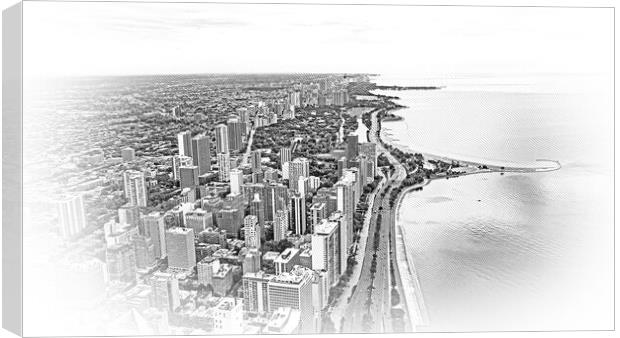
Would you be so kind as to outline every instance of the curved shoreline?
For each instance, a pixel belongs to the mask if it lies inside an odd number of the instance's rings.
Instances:
[[[469,169],[469,171],[448,175],[439,175],[424,179],[422,183],[406,187],[398,194],[395,204],[394,213],[394,224],[392,229],[396,230],[395,237],[396,264],[398,271],[400,282],[403,288],[403,296],[406,304],[409,320],[414,330],[420,326],[428,326],[430,322],[413,257],[411,253],[407,251],[404,227],[400,221],[400,211],[404,197],[413,191],[429,184],[435,179],[452,178],[468,175],[498,172],[502,174],[506,172],[521,173],[529,173],[553,171],[561,169],[561,163],[556,160],[537,159],[534,163],[547,162],[547,165],[526,166],[518,163],[510,162],[499,162],[491,160],[487,162],[475,160],[459,160],[455,158],[421,152],[426,161],[433,160],[447,163],[458,162],[459,166],[454,169]],[[410,149],[403,149],[394,143],[392,139],[386,140],[384,136],[385,131],[382,127],[383,122],[390,122],[389,119],[380,119],[378,118],[378,138],[380,142],[405,152],[416,153]],[[398,110],[404,107],[399,107],[394,109],[386,109],[385,113]],[[410,289],[405,291],[406,286]],[[404,272],[409,273],[404,276]],[[402,120],[404,117],[399,116]]]

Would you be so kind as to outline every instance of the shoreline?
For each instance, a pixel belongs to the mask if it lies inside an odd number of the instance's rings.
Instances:
[[[502,175],[511,172],[529,173],[555,171],[561,169],[561,163],[556,160],[538,159],[532,163],[536,165],[525,165],[521,163],[496,161],[492,160],[486,161],[467,159],[459,159],[449,156],[438,155],[424,152],[420,152],[423,156],[425,162],[448,163],[459,162],[455,170],[464,169],[467,171],[450,174],[450,170],[442,175],[435,175],[425,179],[420,183],[405,187],[399,192],[395,203],[396,207],[392,210],[394,223],[395,260],[398,273],[399,283],[402,287],[403,300],[407,309],[407,314],[412,327],[416,332],[418,327],[428,326],[430,322],[413,256],[407,249],[405,242],[405,230],[400,220],[400,211],[404,197],[422,187],[429,185],[433,180],[455,178],[461,176],[498,172]],[[394,143],[392,139],[387,139],[383,137],[385,131],[382,127],[382,122],[394,122],[404,120],[404,116],[394,115],[393,112],[407,107],[398,105],[395,109],[385,109],[385,113],[399,118],[395,120],[377,116],[378,128],[378,141],[406,153],[417,153],[407,147],[403,149]],[[398,165],[402,165],[397,159]],[[384,149],[389,153],[389,149]],[[547,165],[539,165],[545,163]]]

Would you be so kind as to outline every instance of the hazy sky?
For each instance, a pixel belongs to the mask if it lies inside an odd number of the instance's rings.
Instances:
[[[277,72],[357,72],[427,74],[531,72],[610,72],[613,61],[613,12],[609,9],[438,7],[340,6],[137,3],[96,3],[26,2],[24,9],[24,69],[26,78],[41,76],[158,74],[172,73]]]

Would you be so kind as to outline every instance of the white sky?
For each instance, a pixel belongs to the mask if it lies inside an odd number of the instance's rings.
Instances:
[[[29,78],[45,76],[159,74],[173,73],[280,72],[356,72],[426,74],[543,72],[611,72],[613,61],[613,11],[608,9],[540,8],[422,7],[270,5],[148,3],[98,3],[24,2],[24,77]]]

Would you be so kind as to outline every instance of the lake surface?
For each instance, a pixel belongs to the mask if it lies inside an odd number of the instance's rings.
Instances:
[[[448,78],[378,77],[378,83],[388,85],[445,85],[445,89],[432,91],[381,91],[381,93],[400,97],[399,103],[409,107],[396,111],[405,121],[383,123],[383,137],[403,149],[468,160],[483,160],[511,163],[526,163],[541,159],[559,160],[563,167],[559,171],[524,174],[484,174],[432,182],[421,191],[408,194],[403,200],[397,220],[404,230],[408,250],[412,252],[429,315],[430,331],[612,329],[613,322],[613,102],[611,77],[563,75],[527,76],[465,76]]]

